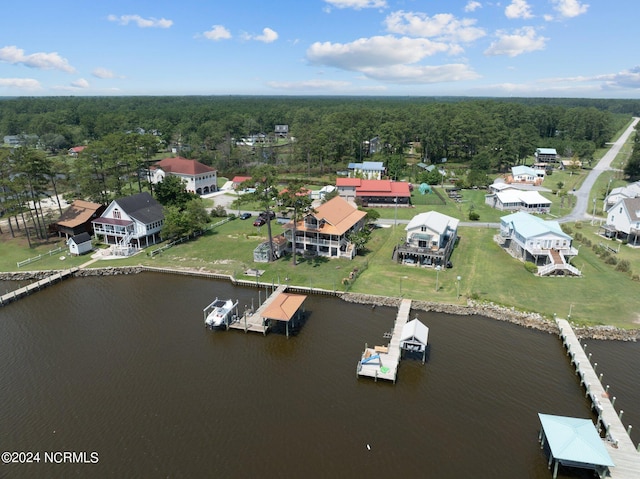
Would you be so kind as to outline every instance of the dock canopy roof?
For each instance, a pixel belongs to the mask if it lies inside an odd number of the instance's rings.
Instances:
[[[400,340],[403,346],[407,345],[426,346],[428,338],[429,328],[417,319],[413,319],[403,326]]]
[[[612,467],[614,465],[594,425],[590,419],[584,419],[543,414],[539,413],[539,417],[553,457],[563,465],[593,469],[596,466]]]
[[[261,315],[264,318],[281,321],[289,321],[295,314],[305,301],[306,297],[305,295],[299,295],[287,293],[282,293],[275,297],[271,303],[264,310]]]

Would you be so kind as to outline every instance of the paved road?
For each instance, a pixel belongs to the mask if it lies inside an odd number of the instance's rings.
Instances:
[[[568,215],[559,219],[558,222],[575,222],[583,219],[588,212],[588,208],[593,207],[589,204],[589,199],[590,193],[597,179],[604,171],[611,170],[611,164],[618,154],[621,148],[633,132],[640,118],[634,118],[633,122],[614,144],[611,147],[594,168],[589,173],[579,189],[573,193],[577,199],[576,204],[572,212]]]

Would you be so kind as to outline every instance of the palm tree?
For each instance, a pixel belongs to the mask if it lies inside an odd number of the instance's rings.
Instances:
[[[290,182],[287,188],[280,195],[281,205],[292,212],[292,221],[293,225],[292,234],[292,264],[296,267],[296,230],[297,222],[310,212],[312,212],[311,206],[312,202],[308,191],[301,180],[295,180]]]

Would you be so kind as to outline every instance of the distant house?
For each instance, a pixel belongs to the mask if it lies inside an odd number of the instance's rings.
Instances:
[[[605,198],[603,206],[603,211],[608,211],[610,208],[621,200],[627,198],[633,198],[640,197],[640,181],[637,181],[626,186],[622,187],[613,188],[609,194]]]
[[[522,211],[533,213],[549,213],[552,202],[541,195],[539,192],[530,190],[521,190],[513,188],[502,188],[495,184],[491,186],[494,190],[500,188],[494,193],[485,195],[485,204],[490,206],[499,210]]]
[[[138,249],[157,243],[160,239],[160,232],[164,222],[164,216],[162,206],[147,192],[117,199],[111,202],[100,217],[93,221],[94,233],[102,238],[103,243],[116,246],[115,250],[116,254],[128,255]]]
[[[233,189],[236,190],[240,187],[241,184],[249,180],[251,180],[251,176],[234,176],[232,180]]]
[[[69,253],[72,255],[81,255],[90,252],[93,248],[91,238],[89,234],[85,232],[78,235],[73,236],[67,240],[66,244],[69,248]]]
[[[290,250],[309,255],[333,258],[342,258],[353,259],[357,252],[348,237],[351,233],[359,231],[364,227],[364,220],[366,212],[359,210],[352,204],[337,196],[317,207],[314,212],[306,215],[303,220],[296,223],[294,239],[293,234],[293,222],[284,225],[284,234],[290,245]]]
[[[63,235],[68,238],[83,233],[93,234],[93,229],[92,220],[98,218],[104,211],[106,207],[100,204],[81,200],[74,200],[69,207],[60,217],[57,222],[53,224],[53,229],[58,232],[59,237]]]
[[[562,160],[560,163],[559,169],[564,170],[569,170],[573,169],[577,170],[582,168],[582,163],[580,160],[576,159],[571,159],[567,160]]]
[[[409,206],[411,203],[411,194],[409,183],[405,182],[398,182],[390,180],[369,180],[357,178],[336,178],[336,184],[340,196],[347,200],[359,200],[363,206]]]
[[[536,158],[536,163],[556,163],[559,157],[555,148],[537,148],[534,154]]]
[[[349,177],[368,179],[381,180],[385,170],[383,162],[376,162],[367,161],[360,163],[349,163],[348,165]]]
[[[544,170],[537,170],[533,168],[523,165],[520,165],[512,167],[511,180],[512,183],[530,184],[534,185],[539,184],[542,182],[540,175],[540,173],[543,179],[544,175]]]
[[[76,158],[77,158],[80,153],[87,147],[85,146],[76,146],[68,149],[68,155],[73,157]]]
[[[278,138],[288,138],[289,134],[289,126],[287,125],[275,125],[275,131],[274,129],[275,137]]]
[[[568,262],[578,254],[578,250],[572,247],[572,237],[563,232],[557,221],[547,221],[525,212],[518,212],[500,218],[500,234],[497,238],[502,246],[509,251],[511,255],[523,261],[532,262],[538,266],[538,275],[581,275],[580,271]]]
[[[195,160],[178,157],[166,158],[154,164],[149,170],[149,179],[151,183],[156,184],[160,182],[168,175],[176,176],[182,179],[185,184],[185,189],[190,192],[200,195],[208,194],[217,191],[217,171],[214,169]]]
[[[3,137],[4,144],[8,146],[13,148],[30,144],[36,144],[40,138],[36,135],[32,134],[21,134],[19,135],[7,135]]]
[[[406,227],[406,239],[404,244],[396,247],[392,257],[398,262],[404,264],[426,266],[445,266],[449,261],[457,239],[457,231],[459,220],[435,211],[431,211],[414,216]]]
[[[608,210],[607,217],[607,223],[603,228],[608,232],[607,236],[614,237],[618,239],[623,240],[634,246],[638,246],[638,241],[640,234],[640,196],[633,198],[622,198],[612,207]]]

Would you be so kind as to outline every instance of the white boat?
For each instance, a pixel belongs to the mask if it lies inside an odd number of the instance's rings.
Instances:
[[[238,300],[234,303],[231,299],[225,300],[220,300],[217,298],[204,310],[206,315],[205,321],[205,325],[212,328],[215,327],[219,327],[229,322],[234,309],[238,305]]]

